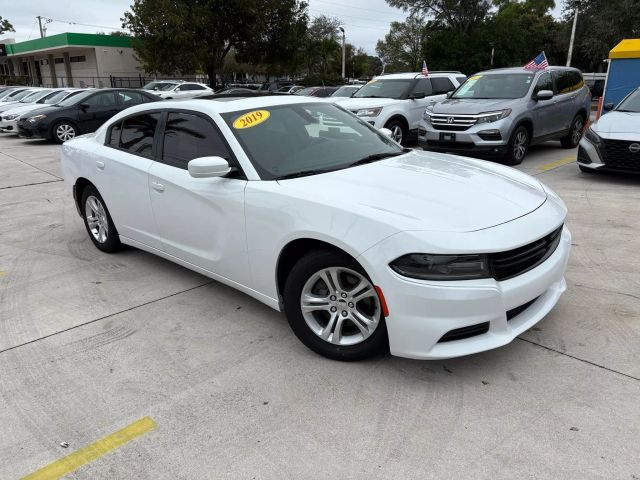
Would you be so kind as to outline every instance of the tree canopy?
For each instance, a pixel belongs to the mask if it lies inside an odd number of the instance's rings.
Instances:
[[[2,19],[4,18],[0,16],[0,35],[7,32],[13,32],[15,31],[13,25],[6,19]]]

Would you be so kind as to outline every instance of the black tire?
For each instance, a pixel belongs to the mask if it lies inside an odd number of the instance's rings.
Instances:
[[[402,145],[406,142],[408,133],[407,129],[403,122],[397,119],[393,119],[386,124],[384,128],[386,128],[392,131],[392,138]]]
[[[343,253],[330,250],[312,251],[300,259],[294,266],[287,277],[283,293],[284,309],[288,321],[294,333],[303,344],[317,353],[331,359],[343,361],[355,361],[371,357],[388,351],[388,339],[386,326],[377,295],[367,300],[373,303],[377,302],[377,308],[372,311],[371,318],[377,319],[377,324],[368,337],[358,343],[350,345],[338,345],[322,338],[312,330],[302,312],[301,297],[307,282],[311,282],[316,273],[328,268],[336,267],[356,272],[373,287],[371,281],[361,266],[351,257]],[[359,334],[351,320],[343,320],[343,333],[350,328],[352,333]],[[339,306],[336,314],[337,322],[340,318],[341,308],[347,308],[344,300],[340,299],[338,294],[337,302],[343,302],[343,306]],[[327,317],[333,315],[327,311],[323,312]],[[315,312],[307,315],[316,315],[321,313]],[[330,296],[329,291],[322,295]],[[349,306],[354,307],[350,302]]]
[[[577,147],[579,143],[583,133],[585,124],[584,123],[584,119],[582,115],[576,115],[572,122],[570,130],[568,135],[560,139],[561,144],[563,148],[571,149]]]
[[[99,250],[108,253],[114,253],[121,249],[122,245],[119,239],[119,235],[104,201],[96,188],[92,185],[88,185],[83,191],[81,199],[81,207],[84,224],[90,239]],[[98,233],[94,232],[89,224],[87,208],[92,208],[88,203],[90,198],[95,199],[99,207],[103,209],[104,215],[91,215],[97,222],[96,228]],[[105,239],[101,242],[99,233],[101,228],[103,233],[105,233]],[[106,225],[106,229],[102,228]]]
[[[69,121],[65,120],[57,121],[52,127],[51,132],[51,137],[54,142],[61,144],[65,141],[72,139],[80,133],[76,125]],[[69,132],[66,134],[63,132]]]
[[[521,164],[525,157],[530,143],[529,133],[526,127],[520,126],[515,129],[510,138],[508,145],[507,151],[504,157],[504,160],[507,165],[517,165]],[[523,140],[525,144],[521,144]]]
[[[581,165],[578,165],[581,172],[585,173],[592,174],[596,173],[598,171],[596,169],[592,169],[585,167]]]

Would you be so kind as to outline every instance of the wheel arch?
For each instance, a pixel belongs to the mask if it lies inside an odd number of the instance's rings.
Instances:
[[[73,187],[74,191],[74,199],[78,213],[82,216],[82,207],[81,202],[83,193],[86,187],[92,186],[97,189],[97,188],[91,181],[84,177],[78,177]]]
[[[408,136],[409,132],[409,123],[405,116],[399,113],[394,113],[385,121],[383,126],[385,127],[391,122],[395,120],[401,122],[404,126],[406,130],[406,133]]]
[[[524,126],[527,130],[529,137],[529,144],[533,143],[534,137],[534,124],[531,118],[526,117],[520,119],[516,122],[514,127],[511,133],[509,139],[515,130],[521,126]]]
[[[49,132],[50,138],[54,139],[54,130],[57,125],[64,122],[68,123],[72,125],[77,129],[78,135],[81,134],[78,122],[68,117],[62,117],[56,119],[51,122],[51,127],[50,125]]]
[[[340,247],[335,244],[328,241],[309,237],[302,237],[290,241],[281,249],[277,259],[275,276],[277,293],[279,303],[282,304],[282,294],[287,277],[293,267],[299,259],[309,252],[315,250],[332,250],[349,256],[359,263],[357,256],[343,248]]]

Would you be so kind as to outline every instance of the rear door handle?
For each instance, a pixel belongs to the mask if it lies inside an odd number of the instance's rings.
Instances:
[[[98,169],[103,170],[104,170],[105,166],[105,163],[101,161],[96,161],[96,165]]]
[[[161,183],[154,181],[152,181],[152,188],[157,191],[159,192],[163,192],[165,188]]]

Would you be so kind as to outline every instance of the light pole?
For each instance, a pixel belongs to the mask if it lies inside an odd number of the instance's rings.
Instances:
[[[345,43],[345,31],[343,27],[339,27],[339,28],[342,33],[342,78],[344,79],[346,74],[345,73],[345,60],[346,56]]]
[[[492,70],[494,66],[494,61],[495,45],[492,41],[490,44],[491,48],[491,59],[490,63]]]
[[[572,59],[572,55],[574,44],[576,29],[578,14],[578,8],[577,5],[574,12],[574,16],[571,35],[568,54],[566,66],[570,66],[571,64]]]

